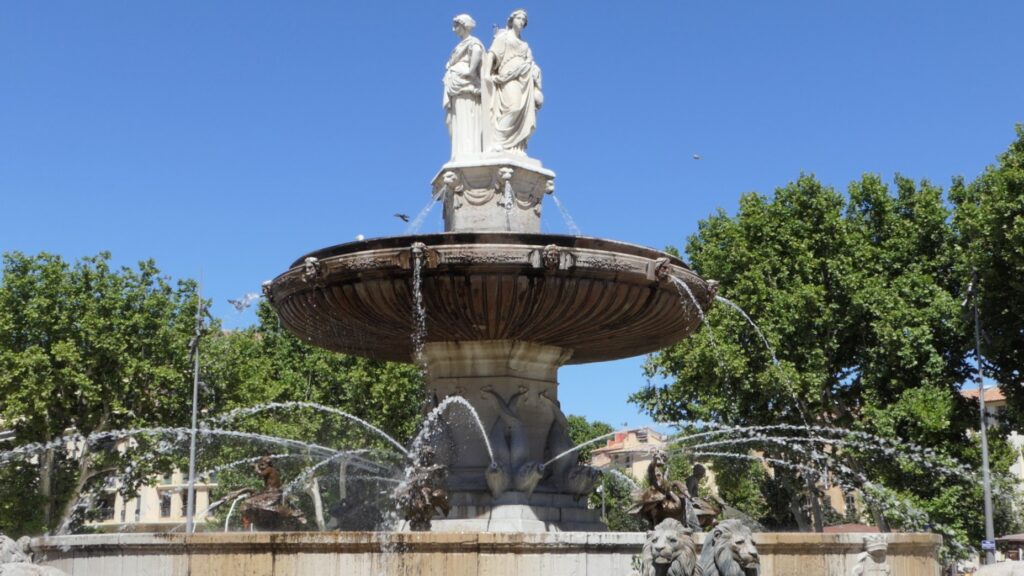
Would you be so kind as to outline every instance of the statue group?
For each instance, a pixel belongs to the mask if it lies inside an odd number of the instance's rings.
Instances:
[[[521,37],[529,19],[525,10],[516,10],[508,17],[506,27],[496,33],[489,51],[485,51],[482,42],[471,34],[476,22],[466,13],[453,18],[453,31],[461,39],[452,52],[445,68],[443,104],[452,144],[452,161],[477,158],[487,153],[525,155],[528,141],[536,127],[536,115],[543,102],[540,68],[535,64],[529,44]]]

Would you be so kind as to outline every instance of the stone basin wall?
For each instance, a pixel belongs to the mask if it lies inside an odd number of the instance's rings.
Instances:
[[[396,533],[345,532],[339,533],[202,533],[189,536],[182,534],[110,534],[37,538],[32,544],[38,562],[61,569],[71,576],[274,576],[293,575],[340,576],[417,575],[462,576],[520,574],[532,576],[551,575],[629,575],[633,555],[640,553],[645,536],[641,533]],[[850,576],[858,554],[864,550],[863,534],[762,533],[754,536],[762,561],[761,576]],[[942,538],[931,534],[888,534],[888,564],[893,576],[939,576],[938,550]],[[872,565],[864,574],[877,573]]]

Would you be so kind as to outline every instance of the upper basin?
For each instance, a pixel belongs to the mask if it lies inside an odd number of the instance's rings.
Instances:
[[[684,281],[703,310],[712,303],[716,285],[697,276],[678,258],[652,248],[588,237],[517,233],[446,233],[380,238],[343,244],[308,253],[264,289],[287,329],[308,342],[335,351],[383,360],[411,362],[414,355],[414,262],[419,262],[422,300],[426,315],[426,342],[506,340],[527,341],[570,349],[569,363],[584,363],[630,357],[659,350],[691,334],[700,324],[700,315],[688,295],[684,296],[672,278]]]

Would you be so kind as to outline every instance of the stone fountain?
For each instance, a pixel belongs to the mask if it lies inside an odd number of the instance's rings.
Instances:
[[[698,277],[679,259],[661,251],[603,239],[540,234],[543,199],[554,191],[555,174],[525,152],[533,126],[515,124],[534,121],[540,100],[540,72],[520,34],[526,15],[516,12],[487,55],[459,18],[455,29],[463,37],[448,63],[445,98],[452,138],[452,157],[433,178],[431,195],[443,203],[445,233],[375,239],[338,245],[305,254],[264,289],[286,327],[305,341],[335,351],[389,361],[423,362],[429,395],[436,402],[451,396],[465,397],[478,414],[488,437],[463,428],[440,445],[439,460],[448,465],[452,509],[447,519],[434,520],[433,531],[603,531],[597,511],[586,510],[586,495],[593,490],[598,472],[576,464],[573,454],[543,465],[572,446],[558,399],[557,371],[561,365],[612,360],[656,351],[686,337],[699,326],[701,313],[714,301],[715,284]],[[695,299],[682,299],[677,282],[684,282]]]
[[[74,576],[101,574],[304,574],[629,574],[634,555],[653,550],[643,533],[608,533],[586,501],[598,475],[571,455],[555,458],[573,448],[558,398],[558,367],[630,357],[658,350],[692,334],[715,299],[716,283],[696,276],[679,258],[654,249],[598,238],[541,234],[543,200],[554,192],[555,174],[526,153],[543,100],[541,71],[522,35],[528,15],[514,11],[488,50],[471,33],[475,23],[467,14],[454,17],[453,29],[460,39],[446,66],[443,101],[452,142],[451,156],[431,180],[431,198],[443,205],[445,233],[371,239],[320,249],[296,259],[288,270],[263,287],[286,328],[307,342],[330,350],[377,359],[422,364],[431,403],[437,406],[449,398],[463,398],[477,411],[481,425],[445,427],[430,450],[430,473],[405,489],[421,514],[408,532],[128,534],[39,538],[32,543],[38,558]],[[860,536],[845,534],[755,534],[761,574],[839,575],[853,571],[866,545]],[[937,576],[939,536],[922,534],[885,536],[892,574]],[[691,555],[717,559],[725,528],[707,536],[694,534]],[[668,567],[652,556],[644,573],[661,573]],[[758,573],[756,555],[743,565],[743,574]],[[678,538],[667,525],[649,538]],[[468,414],[454,414],[446,420],[468,419]],[[449,473],[433,473],[439,464]]]

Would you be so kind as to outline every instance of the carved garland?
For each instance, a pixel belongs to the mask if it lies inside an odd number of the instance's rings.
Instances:
[[[494,170],[490,184],[482,188],[472,188],[467,185],[465,177],[460,170],[450,170],[445,172],[442,177],[442,184],[447,190],[447,194],[451,195],[453,209],[459,210],[466,202],[472,206],[483,206],[490,202],[495,202],[501,205],[507,201],[505,190],[506,183],[511,184],[515,169],[505,166]],[[511,199],[514,207],[524,211],[532,209],[539,217],[541,210],[542,195],[553,193],[554,189],[554,180],[548,179],[545,183],[544,191],[540,194],[519,192],[512,187]]]

